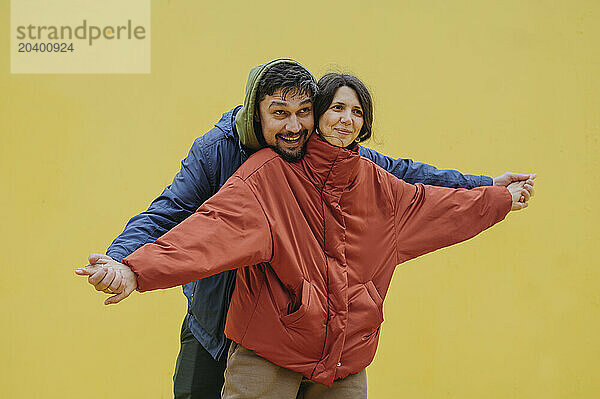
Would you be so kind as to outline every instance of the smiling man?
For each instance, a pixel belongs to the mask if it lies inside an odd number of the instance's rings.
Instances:
[[[257,136],[263,146],[268,146],[272,148],[288,162],[298,162],[305,154],[307,140],[314,128],[314,120],[312,110],[312,98],[308,93],[295,88],[287,90],[278,87],[276,82],[262,80],[262,86],[259,82],[259,93],[273,92],[258,99],[258,106],[253,118],[261,127],[262,134]]]
[[[144,244],[153,242],[194,213],[199,206],[216,193],[225,182],[252,153],[265,146],[271,147],[287,161],[296,162],[303,158],[308,139],[315,129],[312,103],[317,89],[315,79],[306,68],[291,59],[278,59],[253,68],[249,74],[244,104],[224,113],[215,127],[195,141],[188,155],[182,162],[181,169],[172,182],[145,212],[133,217],[107,250],[107,255],[119,262]],[[235,271],[227,271],[216,275],[183,285],[183,291],[188,300],[188,307],[181,331],[181,345],[174,376],[175,398],[220,398],[229,343],[224,334],[225,320],[235,282]],[[360,147],[360,156],[369,159],[398,178],[408,182],[458,188],[471,188],[488,185],[507,185],[513,181],[527,180],[530,176],[506,173],[494,179],[484,176],[465,175],[453,170],[439,170],[432,166],[405,159],[392,159],[365,147]],[[98,291],[121,293],[108,299],[106,303],[115,303],[129,294],[127,287],[114,286],[112,281],[119,281],[114,272],[101,270],[88,278]],[[90,264],[102,264],[107,257],[103,255],[91,255]],[[231,242],[215,242],[224,251],[231,251]]]

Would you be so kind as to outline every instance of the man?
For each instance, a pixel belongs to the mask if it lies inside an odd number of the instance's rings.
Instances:
[[[172,184],[152,203],[147,211],[131,219],[124,231],[109,247],[107,254],[118,262],[143,244],[152,242],[193,213],[199,206],[216,192],[253,151],[268,145],[288,161],[296,161],[302,158],[307,140],[314,130],[312,100],[316,88],[314,78],[304,67],[292,60],[275,60],[251,70],[246,90],[246,96],[243,107],[237,107],[226,113],[212,130],[196,140]],[[182,327],[181,346],[174,377],[175,397],[219,397],[223,380],[223,371],[226,364],[225,353],[229,344],[223,333],[226,315],[235,280],[235,271],[228,271],[221,274],[184,285],[183,289],[188,301],[188,312]],[[444,170],[402,159],[394,160],[362,147],[360,153],[397,177],[411,183],[421,182],[438,186],[471,188],[486,185],[507,185],[513,181],[527,180],[526,188],[532,193],[533,182],[528,175],[505,174],[493,180],[489,177],[463,175],[455,171]],[[91,276],[89,280],[101,292],[110,288],[118,292],[120,287],[111,287],[116,273],[100,271]],[[269,103],[265,110],[258,110],[266,96],[272,96],[277,90],[281,95],[278,101]],[[90,264],[102,263],[102,256],[90,256]],[[108,299],[106,303],[115,303],[119,296]]]

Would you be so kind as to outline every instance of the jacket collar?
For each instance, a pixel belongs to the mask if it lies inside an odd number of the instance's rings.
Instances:
[[[360,145],[355,145],[350,148],[342,148],[334,146],[323,140],[317,133],[313,133],[307,143],[307,149],[306,154],[302,160],[298,163],[292,164],[303,169],[306,175],[316,187],[320,191],[330,194],[339,199],[344,189],[352,183],[357,176],[360,158]]]

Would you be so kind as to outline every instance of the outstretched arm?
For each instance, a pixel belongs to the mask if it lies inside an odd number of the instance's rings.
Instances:
[[[488,186],[493,184],[493,179],[487,176],[482,176],[463,174],[455,170],[443,169],[438,169],[431,165],[401,158],[395,159],[381,154],[376,151],[366,147],[361,146],[360,151],[361,155],[370,160],[398,178],[412,184],[419,183],[443,187],[458,188],[466,188],[468,189],[481,186]]]
[[[191,216],[154,242],[145,245],[122,260],[123,264],[129,267],[136,277],[137,288],[140,292],[176,286],[224,271],[268,261],[272,255],[272,239],[269,224],[262,208],[244,181],[234,176],[228,180],[221,190],[207,201]],[[118,293],[121,282],[113,276],[108,288]],[[92,275],[101,270],[89,268],[86,273],[77,271],[78,275]],[[111,260],[105,261],[109,269],[113,264]]]
[[[411,185],[398,181],[396,185],[396,228],[398,264],[434,250],[458,243],[473,237],[503,219],[510,210],[522,209],[528,205],[518,202],[525,190],[523,182],[513,183],[507,188],[498,186],[476,188],[471,190],[459,189],[450,189],[419,184]]]
[[[147,210],[131,218],[121,234],[115,238],[107,250],[107,255],[91,254],[88,260],[90,266],[83,271],[95,270],[93,274],[89,276],[88,281],[99,291],[105,291],[107,287],[113,285],[114,275],[105,268],[91,268],[91,266],[103,266],[100,260],[113,259],[119,262],[125,257],[143,245],[154,241],[188,217],[194,213],[203,202],[216,192],[216,187],[214,183],[214,172],[209,161],[209,156],[205,151],[204,136],[195,140],[187,156],[181,163],[181,168],[169,186],[152,202]]]
[[[272,242],[269,225],[264,211],[244,181],[234,176],[228,180],[221,190],[202,205],[197,212],[154,242],[143,246],[132,254],[123,259],[123,263],[129,266],[138,277],[138,291],[145,291],[176,286],[216,274],[223,271],[267,261],[271,258]]]
[[[198,207],[216,191],[211,181],[214,174],[208,161],[208,157],[205,153],[205,145],[202,137],[196,139],[190,150],[188,155],[181,163],[181,168],[169,186],[165,188],[161,195],[152,202],[147,210],[131,218],[122,232],[112,243],[107,250],[107,255],[119,262],[125,257],[146,243],[152,242],[195,212]]]
[[[493,179],[487,176],[481,176],[465,174],[455,170],[445,169],[438,169],[431,165],[401,158],[395,159],[381,154],[376,151],[366,147],[361,146],[360,151],[361,156],[369,159],[384,169],[398,178],[412,184],[419,183],[441,187],[458,188],[465,188],[469,189],[482,186],[498,185],[505,186],[513,182],[522,181],[526,181],[529,187],[525,187],[532,196],[533,193],[533,179],[535,179],[535,174],[524,174],[507,172]],[[528,198],[523,198],[523,201],[527,202]]]

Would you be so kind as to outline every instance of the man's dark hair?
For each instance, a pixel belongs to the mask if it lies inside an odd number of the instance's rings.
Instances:
[[[373,112],[373,108],[371,96],[368,89],[362,81],[353,75],[337,73],[328,73],[319,80],[317,94],[314,99],[313,106],[313,110],[315,121],[315,126],[318,126],[320,117],[325,113],[331,104],[334,96],[338,88],[345,86],[349,87],[355,91],[363,112],[363,125],[357,139],[360,143],[370,138],[372,134]]]
[[[259,115],[259,103],[268,95],[273,95],[276,90],[281,89],[281,93],[283,100],[290,93],[295,95],[304,94],[308,96],[313,100],[317,92],[317,83],[311,73],[305,68],[293,62],[282,62],[274,65],[265,72],[258,83],[254,108],[255,115]],[[261,146],[267,146],[266,142],[262,133],[260,122],[254,120],[254,130],[257,138]]]
[[[297,64],[289,62],[282,62],[274,65],[265,72],[258,84],[255,102],[256,106],[268,95],[272,95],[277,89],[281,89],[283,99],[289,94],[304,94],[313,99],[317,91],[317,85],[313,76],[307,69]]]

